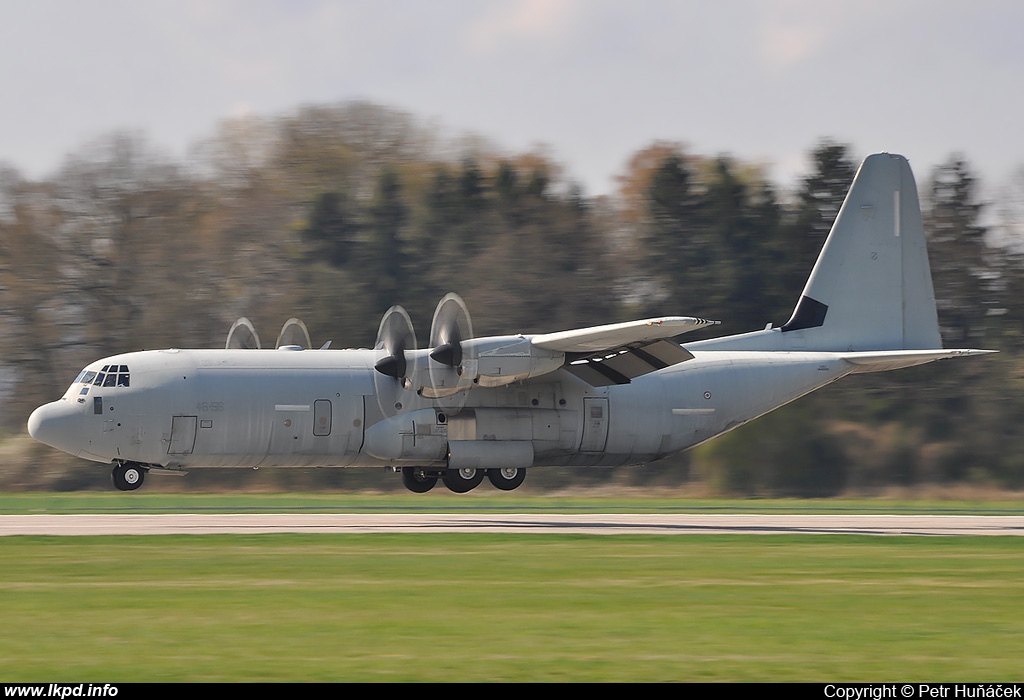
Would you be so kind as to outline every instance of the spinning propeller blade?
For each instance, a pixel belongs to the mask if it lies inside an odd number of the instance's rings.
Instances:
[[[429,368],[430,386],[421,387],[420,393],[427,398],[437,399],[442,406],[449,410],[459,410],[465,405],[466,391],[473,386],[475,359],[467,350],[463,341],[473,338],[472,325],[467,307],[459,295],[451,293],[442,298],[435,310],[431,329],[430,342],[431,347]]]
[[[250,321],[246,317],[241,317],[232,325],[227,338],[225,349],[261,349],[259,337]]]
[[[276,347],[295,346],[307,349],[312,346],[307,328],[303,322],[296,318],[290,318],[284,325],[277,339]]]
[[[382,352],[381,356],[375,363],[374,381],[379,407],[385,416],[391,417],[403,409],[403,394],[406,389],[409,364],[408,354],[416,352],[416,339],[411,320],[404,308],[396,305],[390,308],[385,314],[380,325],[374,349]]]

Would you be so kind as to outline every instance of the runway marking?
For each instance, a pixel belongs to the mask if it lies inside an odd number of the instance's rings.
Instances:
[[[534,514],[414,513],[304,514],[94,514],[72,515],[0,515],[0,536],[23,535],[53,535],[57,536],[100,535],[324,533],[414,533],[463,532],[619,534],[817,534],[937,536],[942,535],[981,535],[1024,536],[1024,516],[920,515],[686,514]]]

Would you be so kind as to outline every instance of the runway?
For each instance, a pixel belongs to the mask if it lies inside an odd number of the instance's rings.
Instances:
[[[682,514],[512,514],[462,513],[454,514],[352,514],[96,514],[74,515],[0,515],[0,536],[27,535],[71,536],[92,535],[120,535],[317,533],[350,534],[363,533],[563,533],[604,535],[627,534],[765,534],[922,535],[997,535],[1024,536],[1024,516],[918,515]]]

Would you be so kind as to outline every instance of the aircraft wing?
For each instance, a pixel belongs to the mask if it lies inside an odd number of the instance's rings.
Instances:
[[[596,353],[635,343],[651,343],[657,340],[669,338],[720,322],[690,317],[662,317],[558,332],[532,336],[531,343],[536,347],[568,353]]]
[[[663,317],[545,334],[531,337],[531,344],[541,349],[565,353],[567,362],[564,368],[593,386],[604,386],[629,383],[633,378],[691,359],[693,354],[668,339],[719,322],[689,317]]]

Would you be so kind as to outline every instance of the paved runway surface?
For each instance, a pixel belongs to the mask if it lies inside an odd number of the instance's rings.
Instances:
[[[1024,535],[1024,516],[918,515],[782,515],[704,514],[410,514],[160,514],[10,515],[0,516],[0,536],[19,535],[59,535],[196,534],[440,532],[572,533],[585,534],[832,534],[895,535]]]

